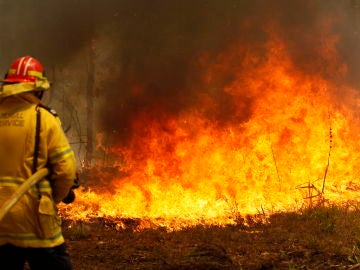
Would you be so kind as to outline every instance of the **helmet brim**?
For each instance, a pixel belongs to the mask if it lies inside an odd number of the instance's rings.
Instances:
[[[7,78],[0,80],[0,82],[7,83],[18,83],[35,82],[31,80],[27,80],[15,78]]]

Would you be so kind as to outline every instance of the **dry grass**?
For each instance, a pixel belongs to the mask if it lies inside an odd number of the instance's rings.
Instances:
[[[110,269],[256,269],[360,269],[360,211],[355,203],[342,206],[315,207],[294,213],[280,213],[274,214],[267,218],[260,216],[249,216],[239,219],[240,223],[235,226],[220,227],[214,226],[209,227],[199,226],[175,232],[166,232],[163,228],[151,229],[135,232],[104,220],[86,224],[74,223],[69,227],[69,221],[64,221],[64,230],[73,260],[75,270]]]

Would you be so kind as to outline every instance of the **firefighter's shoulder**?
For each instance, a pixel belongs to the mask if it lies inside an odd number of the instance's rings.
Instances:
[[[45,109],[47,111],[52,115],[55,117],[58,117],[58,115],[56,111],[52,108],[48,106],[41,104],[37,105],[41,108]]]

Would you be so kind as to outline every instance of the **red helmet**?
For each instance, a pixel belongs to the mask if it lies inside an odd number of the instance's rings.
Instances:
[[[43,76],[43,69],[42,65],[39,61],[34,58],[30,56],[25,56],[15,60],[11,65],[3,81],[4,82],[12,83],[31,82],[35,82],[37,78],[42,78]]]

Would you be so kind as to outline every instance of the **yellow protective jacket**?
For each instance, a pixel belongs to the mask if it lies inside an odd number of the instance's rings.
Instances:
[[[74,154],[63,131],[59,120],[47,110],[33,103],[29,98],[30,93],[23,93],[0,98],[0,204],[3,204],[32,173],[32,168],[34,160],[34,151],[36,123],[36,110],[40,111],[40,133],[38,162],[37,169],[46,167],[50,169],[50,175],[28,191],[3,218],[0,222],[0,245],[9,244],[21,247],[52,247],[62,244],[64,240],[61,229],[61,221],[56,206],[68,193],[75,179],[76,169]]]

